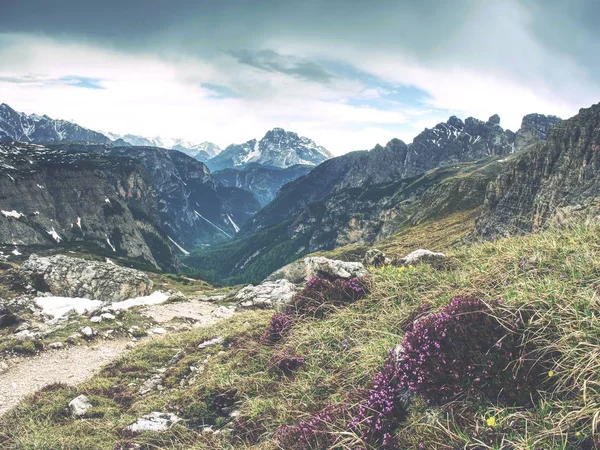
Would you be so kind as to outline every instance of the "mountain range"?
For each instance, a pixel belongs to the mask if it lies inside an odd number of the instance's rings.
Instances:
[[[308,253],[348,245],[372,245],[406,228],[458,214],[469,219],[464,228],[471,226],[486,200],[488,186],[510,166],[509,161],[546,139],[548,132],[557,123],[556,118],[537,115],[534,120],[526,115],[518,132],[501,129],[499,116],[495,115],[484,122],[470,117],[464,121],[454,117],[422,132],[409,145],[395,138],[384,147],[378,145],[370,151],[354,152],[326,161],[304,176],[282,187],[273,201],[267,205],[243,227],[236,239],[195,253],[187,260],[202,275],[236,283],[261,279],[277,268]],[[514,142],[528,140],[529,144],[517,150]]]

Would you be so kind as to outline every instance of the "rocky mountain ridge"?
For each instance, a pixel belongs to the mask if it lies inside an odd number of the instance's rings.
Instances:
[[[488,157],[509,154],[514,151],[514,133],[499,126],[500,118],[495,114],[486,122],[469,117],[464,122],[453,115],[447,122],[437,124],[433,129],[426,129],[416,137],[411,144],[407,145],[401,140],[393,139],[384,147],[378,145],[370,151],[354,152],[330,159],[317,167],[306,176],[284,186],[273,201],[248,223],[243,232],[250,233],[280,222],[291,216],[296,215],[313,202],[318,202],[333,193],[348,188],[390,182],[398,179],[417,175],[446,164],[475,161]]]
[[[40,143],[81,142],[87,143],[110,144],[111,140],[102,134],[82,127],[69,121],[52,119],[46,115],[42,116],[35,114],[28,115],[24,113],[17,112],[5,103],[0,104],[0,141],[18,141]]]

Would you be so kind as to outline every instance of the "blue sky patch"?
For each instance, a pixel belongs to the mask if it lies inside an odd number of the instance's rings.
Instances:
[[[101,85],[102,80],[95,78],[76,76],[67,76],[60,78],[60,81],[64,82],[69,85],[75,87],[90,89],[106,89]]]

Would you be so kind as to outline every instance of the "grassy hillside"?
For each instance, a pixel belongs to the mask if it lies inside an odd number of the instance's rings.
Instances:
[[[450,250],[451,262],[445,270],[435,270],[426,264],[402,270],[392,267],[371,270],[369,295],[355,302],[333,306],[320,318],[290,313],[291,326],[273,337],[281,317],[276,318],[267,334],[272,313],[265,311],[243,313],[215,327],[180,334],[141,346],[91,380],[75,388],[57,384],[33,396],[0,421],[0,447],[8,449],[37,448],[133,448],[133,442],[144,448],[210,449],[221,448],[258,449],[292,448],[505,449],[596,449],[600,403],[600,305],[598,293],[600,266],[600,227],[580,227],[506,239]],[[453,361],[431,367],[415,385],[418,391],[406,416],[399,402],[398,389],[407,373],[390,371],[389,351],[405,340],[401,355],[408,355],[407,339],[415,336],[424,319],[414,325],[414,319],[441,312],[434,323],[461,325],[446,330],[455,337],[467,331],[467,346],[457,339],[446,342],[438,334],[442,347],[432,356],[423,349],[421,364],[434,364],[438,355],[453,354]],[[151,411],[174,411],[186,420],[163,434],[130,435],[122,429],[137,417]],[[73,419],[64,411],[69,401],[79,394],[87,394],[95,408],[87,419]],[[139,396],[139,385],[161,368],[165,368],[165,391]],[[449,305],[456,296],[480,299],[478,315],[455,314]],[[198,344],[216,336],[224,337],[223,343],[199,350]],[[211,424],[218,433],[202,432],[201,425]],[[476,378],[451,378],[457,370]],[[168,363],[179,350],[185,353],[178,361]],[[491,338],[494,345],[476,347]],[[316,301],[315,292],[305,294]],[[446,387],[453,386],[451,399]],[[481,381],[479,373],[490,377]],[[469,316],[482,319],[469,322]]]

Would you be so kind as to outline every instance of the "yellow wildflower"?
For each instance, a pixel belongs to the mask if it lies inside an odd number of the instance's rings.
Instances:
[[[488,426],[493,427],[496,425],[496,421],[495,417],[489,417],[486,421],[486,422]]]
[[[413,269],[414,266],[411,264],[407,267],[410,269]]]
[[[550,378],[554,377],[555,373],[553,370],[550,370],[548,373],[548,377]]]

